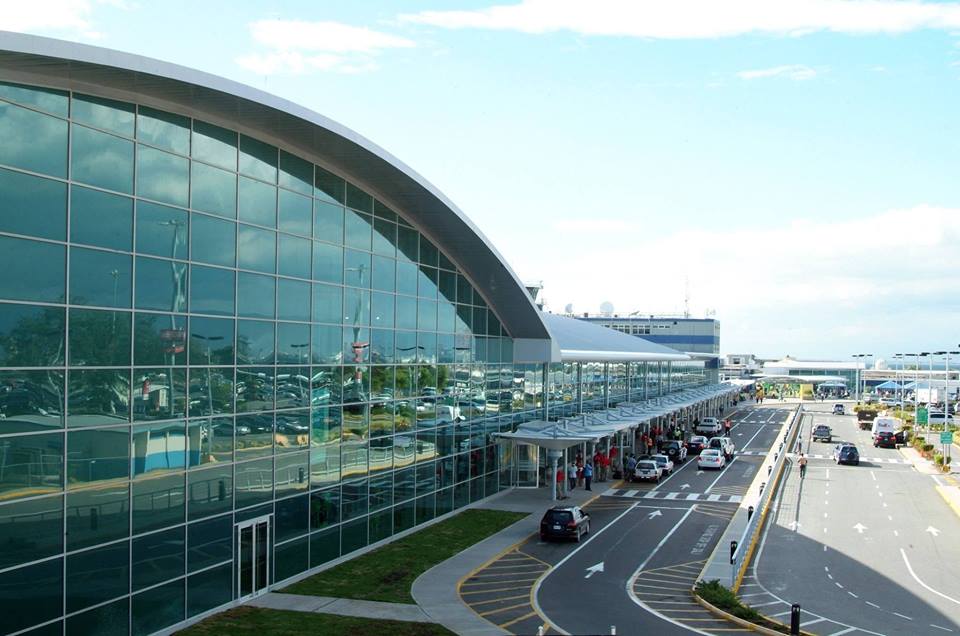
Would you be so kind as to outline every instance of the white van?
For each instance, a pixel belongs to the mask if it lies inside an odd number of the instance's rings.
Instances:
[[[871,432],[875,438],[878,433],[887,432],[895,434],[903,427],[903,422],[898,418],[885,416],[881,416],[873,420]]]

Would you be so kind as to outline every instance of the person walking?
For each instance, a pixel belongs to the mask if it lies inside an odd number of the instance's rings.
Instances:
[[[800,476],[802,480],[805,476],[807,465],[807,459],[802,453],[798,461],[800,469]]]
[[[724,424],[725,436],[729,437],[730,435],[731,429],[732,427],[731,422],[729,418],[728,418],[724,420]]]
[[[599,482],[605,481],[605,478],[603,468],[603,456],[599,449],[598,449],[593,457],[593,464],[596,468],[598,473],[597,477]]]
[[[572,491],[576,488],[577,475],[577,471],[575,466],[572,462],[568,463],[567,474],[569,490]]]
[[[591,484],[593,476],[593,467],[592,463],[588,460],[583,469],[583,474],[585,482],[585,491],[591,491]]]
[[[564,468],[561,464],[558,468],[556,475],[556,479],[557,499],[559,500],[564,498],[563,493],[563,484],[565,472]]]

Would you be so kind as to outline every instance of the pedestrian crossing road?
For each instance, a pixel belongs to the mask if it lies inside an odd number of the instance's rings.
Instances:
[[[645,491],[633,489],[617,489],[611,488],[602,494],[606,496],[652,500],[691,501],[702,501],[722,503],[739,503],[743,500],[741,495],[736,495],[713,493],[664,492],[655,490],[649,491]]]

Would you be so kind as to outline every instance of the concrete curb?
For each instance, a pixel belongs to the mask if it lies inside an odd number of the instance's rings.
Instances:
[[[695,601],[707,610],[716,616],[723,619],[755,632],[769,636],[784,636],[783,632],[777,631],[751,622],[733,615],[717,607],[706,601],[695,592],[695,588],[692,588],[691,594]],[[765,620],[782,626],[789,631],[789,627],[779,621],[760,614]],[[801,636],[815,636],[814,634],[801,630]]]

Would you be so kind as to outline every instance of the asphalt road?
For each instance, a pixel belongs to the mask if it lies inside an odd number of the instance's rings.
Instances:
[[[573,634],[608,633],[615,624],[618,634],[688,634],[691,630],[710,634],[712,627],[729,633],[731,625],[717,621],[691,601],[688,591],[724,530],[739,501],[761,465],[761,456],[773,443],[781,426],[793,410],[786,405],[742,409],[735,414],[732,434],[739,454],[722,472],[697,471],[696,461],[689,461],[658,485],[631,484],[624,488],[609,490],[596,502],[600,506],[620,506],[618,513],[601,527],[594,526],[590,539],[550,562],[554,566],[541,581],[535,595],[539,612],[558,630]]]
[[[802,481],[795,467],[789,468],[753,569],[740,591],[744,600],[767,615],[789,621],[789,603],[801,604],[803,629],[818,634],[935,634],[960,633],[960,573],[955,565],[960,563],[960,521],[934,489],[934,478],[917,472],[897,450],[873,448],[869,431],[859,431],[854,416],[834,416],[825,412],[805,416],[803,434],[804,450],[810,457],[806,477]],[[832,460],[832,444],[809,441],[810,426],[823,423],[832,426],[836,440],[853,441],[861,452],[860,466],[837,466]],[[826,410],[830,404],[815,406]]]

